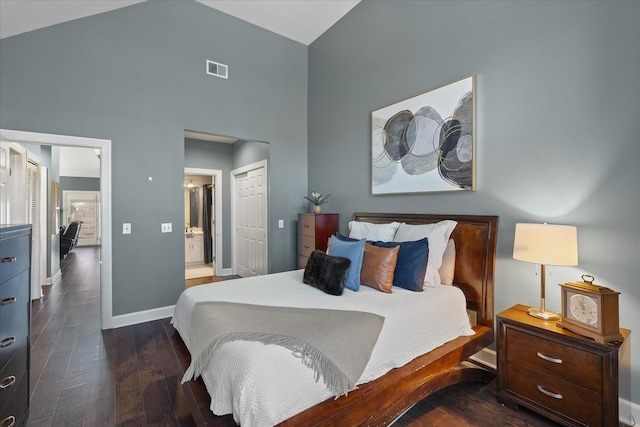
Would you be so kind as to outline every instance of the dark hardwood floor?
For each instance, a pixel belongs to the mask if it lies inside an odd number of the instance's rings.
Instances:
[[[100,330],[99,266],[97,248],[76,248],[61,262],[62,278],[61,283],[45,288],[43,299],[32,302],[32,330],[30,426],[195,426],[186,397],[180,384],[182,373],[179,363],[170,345],[168,333],[173,329],[167,319],[104,331]],[[400,426],[553,426],[556,424],[523,409],[517,413],[495,402],[495,381],[488,384],[469,384],[453,386],[436,393],[419,403],[394,424]],[[221,425],[230,424],[227,417]]]

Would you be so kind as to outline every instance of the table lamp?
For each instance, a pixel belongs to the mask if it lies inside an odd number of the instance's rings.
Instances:
[[[541,301],[540,308],[529,308],[528,315],[545,320],[559,320],[559,314],[545,310],[545,265],[566,266],[574,266],[578,264],[577,243],[577,230],[575,226],[542,224],[516,223],[513,254],[514,259],[541,265]]]

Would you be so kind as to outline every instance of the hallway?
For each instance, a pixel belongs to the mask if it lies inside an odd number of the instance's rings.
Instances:
[[[31,362],[30,390],[31,396],[29,426],[83,426],[146,425],[190,426],[194,425],[180,382],[181,374],[160,321],[103,331],[100,326],[99,247],[77,247],[61,263],[62,281],[54,286],[44,287],[42,300],[32,301]]]

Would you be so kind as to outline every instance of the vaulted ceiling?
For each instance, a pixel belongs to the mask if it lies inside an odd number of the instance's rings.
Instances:
[[[306,45],[311,43],[354,7],[361,0],[239,0],[235,1],[223,0],[194,0],[203,4]],[[139,3],[145,0],[1,0],[0,5],[0,39],[33,30]]]

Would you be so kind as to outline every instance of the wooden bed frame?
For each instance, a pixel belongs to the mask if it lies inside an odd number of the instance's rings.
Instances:
[[[469,357],[493,343],[494,339],[493,321],[494,317],[493,305],[495,260],[498,216],[471,215],[354,213],[354,220],[375,223],[404,222],[408,224],[427,224],[449,219],[459,222],[450,237],[456,242],[456,264],[454,281],[463,291],[467,300],[467,308],[477,313],[477,325],[473,326],[476,335],[460,337],[414,359],[402,367],[393,369],[380,378],[362,385],[347,395],[324,401],[282,422],[280,426],[332,426],[357,425],[380,426],[388,425],[425,397],[449,385],[469,381],[489,382],[494,377],[493,373],[470,364],[463,364]],[[234,425],[231,415],[217,418],[209,409],[210,399],[202,379],[183,384],[184,389],[191,406],[195,422],[198,426]],[[190,356],[178,333],[174,331],[168,335],[184,372],[189,365]]]

